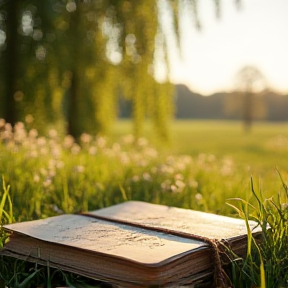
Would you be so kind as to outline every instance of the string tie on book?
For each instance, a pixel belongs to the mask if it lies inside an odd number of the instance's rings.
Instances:
[[[223,268],[222,264],[221,255],[220,257],[221,249],[218,247],[222,246],[222,242],[217,239],[212,239],[205,237],[199,235],[191,234],[191,237],[204,242],[208,244],[212,248],[213,254],[213,260],[215,264],[214,271],[214,287],[217,288],[231,288],[233,287],[230,279]]]
[[[205,242],[209,244],[212,248],[213,252],[213,258],[215,265],[215,270],[214,277],[215,287],[218,288],[232,288],[232,285],[230,280],[228,276],[223,268],[220,254],[222,250],[218,249],[221,244],[221,242],[217,239],[211,239],[202,237],[206,239]]]

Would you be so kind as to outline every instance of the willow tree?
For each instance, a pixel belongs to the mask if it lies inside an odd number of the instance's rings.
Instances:
[[[172,99],[171,95],[172,87],[169,83],[161,85],[154,80],[152,68],[155,46],[155,38],[158,28],[158,22],[157,7],[154,0],[148,1],[72,1],[60,2],[55,0],[53,5],[57,8],[54,23],[57,37],[55,48],[59,48],[56,55],[60,75],[66,79],[66,89],[63,98],[67,120],[68,133],[77,138],[83,132],[90,132],[97,133],[106,131],[110,123],[117,117],[117,105],[119,95],[133,102],[133,114],[134,132],[137,137],[141,134],[141,127],[145,118],[151,117],[159,135],[166,138],[167,130],[166,119],[171,115]]]
[[[36,120],[39,128],[39,123],[44,124],[50,121],[54,114],[51,111],[51,69],[48,65],[47,59],[49,47],[51,41],[48,39],[52,32],[51,21],[53,11],[48,2],[44,1],[39,5],[39,1],[33,0],[0,1],[0,17],[1,21],[0,30],[4,36],[5,42],[0,43],[0,69],[1,76],[0,80],[2,92],[0,96],[2,109],[0,116],[13,125],[18,121],[23,121],[27,115],[30,116],[30,123],[34,116]]]
[[[158,134],[163,137],[167,137],[167,119],[172,115],[172,99],[171,95],[172,87],[169,83],[163,84],[157,83],[154,78],[153,61],[155,50],[155,39],[159,30],[158,13],[156,4],[154,0],[149,0],[145,1],[124,1],[116,7],[121,25],[121,31],[122,37],[119,43],[123,50],[123,60],[119,72],[119,76],[121,80],[121,86],[124,97],[132,102],[132,115],[134,122],[134,134],[137,136],[141,135],[143,122],[147,118],[151,119]]]
[[[173,112],[173,88],[168,79],[162,84],[156,83],[154,75],[154,67],[155,51],[160,48],[155,39],[164,38],[161,48],[168,68],[169,66],[169,48],[167,37],[162,30],[157,0],[41,0],[16,0],[10,1],[0,0],[1,19],[0,33],[5,33],[6,39],[1,48],[0,57],[1,64],[7,59],[6,64],[0,67],[5,78],[1,77],[0,81],[6,85],[6,90],[1,95],[5,108],[0,116],[12,123],[21,120],[28,114],[35,118],[35,123],[53,123],[63,120],[67,128],[67,132],[77,138],[82,132],[97,133],[105,132],[117,114],[118,95],[121,95],[132,102],[133,112],[134,132],[137,137],[141,134],[142,124],[146,118],[150,118],[159,135],[167,138],[168,120]],[[179,39],[178,19],[180,6],[186,5],[198,27],[197,0],[164,0],[172,16],[171,20],[176,39]],[[220,10],[219,1],[213,0],[218,14]]]

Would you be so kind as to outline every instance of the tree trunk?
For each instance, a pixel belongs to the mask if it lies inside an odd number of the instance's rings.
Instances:
[[[69,99],[68,100],[68,127],[67,132],[77,140],[83,131],[81,131],[81,127],[80,122],[81,118],[80,107],[80,101],[81,101],[79,93],[80,93],[79,84],[79,61],[81,45],[77,42],[81,37],[81,29],[78,27],[81,25],[80,20],[80,1],[76,9],[76,10],[71,13],[69,33],[69,43],[70,47],[69,53],[72,60],[71,64],[70,69],[72,73],[71,80],[71,85],[68,94]]]
[[[253,93],[249,92],[246,92],[244,95],[244,101],[243,114],[244,128],[246,132],[249,132],[251,129],[252,124],[253,102]]]
[[[80,136],[79,126],[78,123],[79,119],[79,114],[77,102],[78,94],[78,85],[77,76],[75,72],[73,72],[71,80],[71,84],[70,89],[68,96],[69,97],[68,104],[68,124],[67,133],[72,136],[76,139]]]
[[[6,71],[5,76],[5,82],[6,89],[4,97],[4,119],[9,123],[13,125],[20,119],[18,119],[16,103],[14,96],[17,89],[17,67],[18,63],[17,59],[18,35],[18,8],[19,0],[14,0],[12,1],[7,1],[6,39],[6,48],[3,54],[5,61],[5,67]]]

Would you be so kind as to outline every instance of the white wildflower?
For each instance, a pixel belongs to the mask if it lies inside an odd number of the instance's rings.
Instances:
[[[76,155],[80,152],[81,148],[78,144],[74,143],[71,148],[71,153],[75,155]]]
[[[133,183],[134,182],[138,182],[140,178],[139,177],[138,175],[134,175],[132,178]]]
[[[143,175],[143,179],[147,181],[150,181],[151,180],[151,176],[148,172],[144,172]]]
[[[64,148],[68,149],[72,147],[75,142],[75,140],[71,135],[67,135],[64,139],[64,143],[63,144]]]
[[[92,139],[92,136],[90,134],[86,133],[82,133],[80,137],[81,142],[85,143],[86,144],[90,143]]]
[[[74,167],[75,171],[79,173],[83,173],[85,171],[85,167],[81,165],[76,166]]]
[[[51,139],[55,139],[56,138],[58,134],[56,130],[54,129],[50,129],[48,133],[48,134]]]
[[[90,148],[89,146],[89,154],[91,155],[95,155],[97,152],[97,148],[95,146],[91,146]]]

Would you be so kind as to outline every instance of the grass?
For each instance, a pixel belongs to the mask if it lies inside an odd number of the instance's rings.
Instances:
[[[240,198],[230,199],[230,201],[239,203],[240,208],[231,203],[227,203],[238,212],[240,217],[246,221],[248,238],[247,245],[247,254],[245,258],[240,258],[236,255],[232,255],[231,260],[232,266],[231,278],[235,288],[247,288],[256,286],[262,288],[275,288],[288,286],[288,246],[287,242],[288,232],[288,188],[280,175],[283,188],[275,198],[264,199],[263,195],[261,191],[255,192],[252,180],[251,182],[251,189],[257,204],[256,206]],[[261,228],[262,233],[260,241],[254,238],[248,224],[249,219],[256,221]]]
[[[258,172],[265,172],[266,169],[270,170],[276,167],[287,169],[288,165],[283,157],[284,153],[288,151],[288,123],[284,122],[254,122],[250,133],[245,133],[241,122],[235,121],[219,121],[203,120],[195,121],[187,120],[171,122],[170,144],[169,146],[170,152],[180,154],[188,154],[194,156],[200,153],[213,154],[218,157],[231,156],[237,162],[253,167],[253,171]],[[131,132],[131,123],[128,121],[120,121],[115,124],[111,133],[116,139],[124,133],[127,134]],[[150,139],[154,136],[149,131],[149,125],[147,122],[144,132],[146,137]]]
[[[34,130],[27,131],[24,124],[18,123],[13,131],[9,124],[0,121],[0,173],[3,177],[0,192],[0,215],[3,222],[12,221],[12,213],[15,221],[37,219],[64,213],[92,210],[115,204],[127,200],[140,200],[232,216],[236,216],[238,209],[242,209],[242,215],[248,219],[252,215],[245,207],[254,207],[254,215],[262,226],[266,223],[277,225],[275,233],[284,233],[275,240],[278,245],[287,233],[280,211],[288,199],[278,196],[278,191],[283,191],[287,182],[288,163],[285,158],[288,150],[287,123],[256,123],[249,134],[244,134],[240,122],[188,121],[178,121],[171,123],[171,135],[170,142],[165,144],[151,134],[148,124],[144,127],[144,138],[136,140],[130,134],[132,127],[128,121],[118,122],[111,130],[109,137],[103,137],[83,134],[78,144],[70,137],[63,137],[52,129],[43,137]],[[38,271],[33,277],[33,281],[43,274],[42,280],[50,283],[50,275],[57,275],[57,279],[61,278],[62,283],[70,283],[78,275],[66,276],[57,271],[50,272],[47,281],[47,271],[42,268],[7,262],[7,270],[0,268],[0,274],[6,284],[16,280],[15,275],[27,277],[17,279],[18,284],[32,275],[31,271]],[[253,266],[258,276],[261,267],[270,273],[277,263],[279,253],[269,262],[271,255],[263,251],[274,251],[271,245],[260,247],[251,237],[251,255],[252,262],[234,261],[235,275],[247,275],[246,267]],[[240,207],[226,205],[226,200],[232,198],[242,198]],[[249,282],[246,278],[243,285],[234,288],[251,288],[254,284],[260,286],[258,279]],[[251,189],[250,180],[251,174],[258,184]],[[283,183],[279,179],[275,167],[281,172]],[[287,247],[282,245],[280,251],[287,251]],[[278,197],[276,201],[268,200],[273,196]],[[266,280],[267,288],[278,287],[270,285]],[[6,236],[1,232],[2,242]],[[261,196],[254,191],[261,191]],[[262,257],[264,262],[258,261]]]

